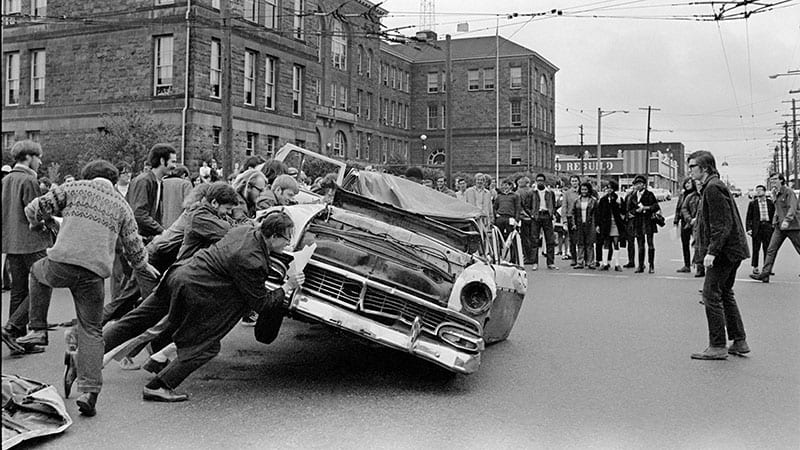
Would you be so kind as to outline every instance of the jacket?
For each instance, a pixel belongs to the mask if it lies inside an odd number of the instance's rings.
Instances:
[[[524,198],[521,199],[523,209],[533,218],[537,217],[540,206],[541,199],[537,188],[533,187],[527,192]],[[545,198],[546,207],[552,217],[555,217],[556,207],[555,195],[551,190],[546,189],[544,194]]]
[[[703,255],[712,255],[718,257],[724,257],[731,262],[739,262],[750,256],[740,215],[732,196],[725,184],[721,182],[718,175],[711,175],[706,179],[702,192],[702,205],[698,218],[698,230],[699,248]]]
[[[624,217],[626,216],[625,204],[615,192],[604,196],[599,200],[595,214],[595,222],[599,230],[600,237],[604,238],[608,237],[611,231],[612,219],[616,222],[620,240],[626,240],[626,226]]]
[[[749,203],[746,215],[745,226],[745,231],[752,231],[754,235],[758,235],[761,227],[760,211],[758,199],[754,199]],[[772,224],[775,214],[775,206],[772,200],[768,198],[766,198],[768,221]]]
[[[42,251],[53,245],[52,233],[47,229],[31,230],[25,214],[25,207],[33,200],[41,195],[35,171],[23,165],[18,164],[2,179],[2,254],[30,254]]]
[[[660,206],[654,194],[645,188],[640,199],[637,203],[637,192],[631,192],[628,196],[626,204],[628,215],[629,230],[633,236],[640,235],[657,233],[657,226],[654,222],[653,217],[655,213],[660,211]],[[639,202],[645,210],[637,212]]]
[[[582,219],[581,205],[581,201],[583,197],[578,197],[573,204],[572,210],[573,222],[575,224],[579,224],[584,223],[589,224],[593,229],[595,225],[595,216],[598,203],[598,200],[591,196],[588,197],[589,201],[587,209],[586,218],[585,223]]]
[[[167,228],[180,216],[184,209],[183,204],[184,200],[188,195],[192,188],[191,182],[185,179],[178,177],[165,178],[162,182],[162,219],[160,222],[163,228]]]
[[[159,195],[160,183],[153,171],[149,170],[140,174],[130,183],[126,198],[133,211],[139,231],[140,235],[148,241],[153,237],[159,235],[164,229],[161,224],[162,216],[162,210],[163,196],[159,202]]]
[[[774,223],[776,227],[780,227],[781,223],[786,221],[790,224],[786,230],[800,230],[800,218],[798,215],[798,199],[791,188],[782,185],[775,194],[774,197],[775,212]]]
[[[522,208],[519,196],[515,193],[510,191],[506,194],[499,192],[493,203],[493,208],[497,216],[503,215],[512,217],[517,221],[519,221]]]
[[[198,207],[192,210],[187,217],[187,222],[185,228],[181,247],[177,256],[177,260],[183,260],[190,257],[195,254],[198,250],[203,249],[220,240],[231,228],[231,224],[218,215],[216,210],[204,199]]]
[[[700,199],[701,199],[700,195],[697,191],[693,191],[685,198],[680,206],[680,213],[684,228],[688,229],[693,227],[692,220],[696,218],[699,209]]]

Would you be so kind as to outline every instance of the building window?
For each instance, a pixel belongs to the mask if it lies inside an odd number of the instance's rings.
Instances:
[[[344,133],[341,131],[337,131],[334,136],[333,151],[334,149],[334,156],[340,157],[344,157],[346,154],[346,139]]]
[[[512,126],[522,126],[521,107],[521,100],[512,100],[510,103],[510,121]]]
[[[45,81],[46,55],[45,50],[35,50],[31,52],[31,104],[39,104],[44,103],[45,97]]]
[[[522,164],[521,142],[517,140],[509,140],[510,160],[510,165],[518,165]]]
[[[38,130],[30,130],[26,131],[26,139],[38,143],[40,142],[40,138],[41,132]]]
[[[337,104],[337,88],[335,83],[331,83],[330,85],[329,94],[329,106],[333,108],[335,108]]]
[[[447,75],[446,71],[442,71],[440,75],[441,75],[441,92],[446,92],[447,90]]]
[[[382,81],[383,85],[388,87],[389,85],[389,66],[390,65],[386,64],[387,65],[381,64],[382,68]]]
[[[441,127],[442,129],[446,129],[447,124],[446,121],[446,105],[442,105],[441,108]]]
[[[354,144],[355,152],[355,158],[357,159],[362,159],[361,146],[362,148],[363,132],[358,131],[356,135],[356,139]]]
[[[361,117],[362,106],[363,96],[363,92],[360,88],[357,91],[357,96],[355,104],[355,110],[357,117]]]
[[[346,61],[347,53],[347,38],[344,27],[341,21],[334,19],[332,27],[332,36],[331,53],[333,66],[338,69],[346,70],[347,65]]]
[[[365,72],[366,70],[366,75],[369,79],[371,76],[371,71],[373,60],[373,52],[370,48],[367,51],[367,58],[366,67]]]
[[[213,127],[212,130],[212,146],[219,147],[221,144],[221,127]]]
[[[428,165],[444,165],[446,162],[446,154],[444,149],[438,149],[431,152],[428,156]]]
[[[218,10],[220,9],[220,0],[212,0],[211,3],[212,8],[214,8]]]
[[[358,45],[357,66],[357,73],[361,76],[363,72],[362,68],[363,69],[364,50],[362,45]]]
[[[388,160],[388,138],[381,138],[381,160],[383,164],[386,164]]]
[[[257,146],[257,142],[258,134],[251,132],[247,132],[246,139],[246,143],[245,156],[251,156],[255,153]]]
[[[278,0],[265,0],[264,4],[265,8],[265,19],[264,26],[271,29],[276,28],[277,10],[277,4]],[[256,15],[256,19],[254,22],[258,20]]]
[[[256,54],[251,51],[245,51],[244,66],[244,105],[254,105],[255,74],[256,72],[255,64],[256,58]]]
[[[408,129],[409,118],[410,112],[410,108],[408,105],[406,108],[406,118],[405,116],[406,127],[404,128]]]
[[[174,2],[174,0],[155,0],[155,5],[157,6],[162,5],[166,5],[173,4]]]
[[[297,39],[303,39],[304,27],[304,22],[303,17],[305,6],[305,0],[294,0],[294,14],[293,21],[294,37]]]
[[[510,89],[517,89],[522,87],[522,67],[510,67]]]
[[[155,43],[154,54],[155,69],[154,78],[154,96],[170,95],[172,93],[173,61],[173,36],[168,36],[156,36],[154,39]]]
[[[371,115],[371,109],[373,101],[373,94],[368,92],[366,96],[365,112],[365,116],[367,120],[371,120],[372,116]]]
[[[6,132],[2,133],[2,146],[3,150],[8,151],[10,151],[11,148],[15,142],[15,133],[13,132]]]
[[[391,103],[389,117],[390,115],[389,122],[392,127],[393,126],[395,125],[396,109],[396,102],[392,101]]]
[[[427,93],[438,93],[438,73],[434,72],[427,74]]]
[[[276,136],[268,135],[266,139],[266,147],[267,155],[268,157],[272,157],[277,148],[278,142],[278,137]]]
[[[212,39],[211,44],[210,76],[211,97],[220,98],[221,74],[221,42],[216,39]]]
[[[438,109],[439,109],[437,105],[428,105],[427,112],[427,129],[436,129],[438,124]]]
[[[397,68],[393,65],[390,70],[391,70],[391,85],[392,89],[396,89],[397,85]]]
[[[302,113],[303,75],[303,67],[295,65],[293,67],[292,96],[292,111],[293,115],[301,115]]]
[[[495,86],[495,72],[493,68],[483,69],[483,89],[488,90],[493,90]]]
[[[480,75],[479,70],[468,70],[468,91],[475,91],[480,89]]]
[[[539,88],[540,93],[543,95],[547,95],[547,80],[544,74],[543,73],[540,77]]]
[[[46,0],[31,0],[31,10],[32,16],[37,17],[42,17],[46,16],[47,2]]]
[[[258,19],[258,0],[244,0],[243,14],[243,18],[248,21],[257,23]]]
[[[5,79],[6,83],[5,96],[5,104],[9,106],[19,104],[19,92],[20,70],[20,52],[14,52],[6,54],[6,72]]]
[[[370,160],[371,158],[371,150],[372,134],[367,132],[366,137],[366,144],[364,148],[364,159],[366,160]]]
[[[4,0],[3,4],[4,8],[3,14],[17,14],[21,13],[21,0]]]
[[[405,76],[406,78],[406,92],[410,92],[410,72],[406,72]]]
[[[340,85],[339,90],[338,107],[343,110],[347,110],[348,104],[348,91],[346,86],[344,85]]]
[[[267,57],[265,61],[265,87],[265,108],[271,110],[275,110],[275,99],[276,91],[275,93],[276,71],[276,59],[272,57]]]

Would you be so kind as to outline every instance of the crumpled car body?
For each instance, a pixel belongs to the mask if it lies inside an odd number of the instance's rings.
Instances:
[[[63,400],[54,387],[43,383],[14,375],[2,374],[2,449],[10,448],[26,440],[41,436],[61,433],[73,423],[66,410]]]
[[[298,196],[312,202],[282,208],[296,224],[291,247],[297,250],[316,243],[316,250],[304,270],[306,280],[301,291],[287,299],[284,309],[286,315],[322,323],[389,347],[404,351],[457,373],[469,374],[477,370],[486,345],[506,339],[510,334],[527,292],[527,277],[520,261],[498,261],[496,229],[486,229],[480,218],[480,211],[465,203],[407,180],[376,172],[354,171],[342,178],[342,188],[337,190],[331,204],[317,203],[313,197]],[[308,158],[320,155],[292,146],[292,152],[308,152]]]

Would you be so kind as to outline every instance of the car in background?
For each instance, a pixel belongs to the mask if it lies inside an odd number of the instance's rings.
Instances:
[[[734,198],[738,198],[742,196],[742,190],[738,188],[731,188],[730,191]]]
[[[671,193],[669,190],[662,188],[650,188],[649,190],[654,194],[656,198],[659,202],[672,200],[671,199]]]

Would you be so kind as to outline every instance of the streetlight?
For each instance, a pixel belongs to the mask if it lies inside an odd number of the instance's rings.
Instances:
[[[604,111],[600,108],[598,108],[598,118],[597,141],[597,186],[599,191],[601,187],[601,170],[602,172],[601,163],[601,121],[602,117],[610,115],[616,113],[620,112],[628,115],[629,111],[627,110],[616,110]]]
[[[786,73],[784,73],[775,74],[767,76],[771,79],[775,79],[779,77],[788,76],[796,76],[800,75],[800,69],[796,69],[792,70],[788,70]]]

